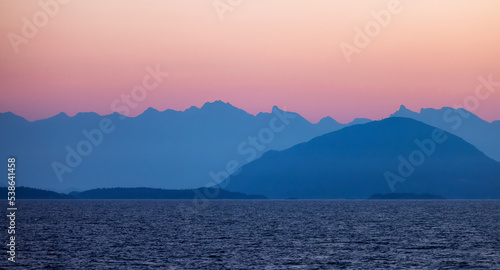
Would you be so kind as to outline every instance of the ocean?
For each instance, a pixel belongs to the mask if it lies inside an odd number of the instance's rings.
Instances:
[[[500,201],[447,200],[425,201],[327,200],[210,200],[202,201],[180,200],[25,200],[17,202],[16,233],[16,264],[7,261],[7,219],[4,215],[3,259],[0,263],[1,269],[373,269],[500,269]]]

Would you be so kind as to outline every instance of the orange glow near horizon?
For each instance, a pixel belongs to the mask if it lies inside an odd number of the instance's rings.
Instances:
[[[38,1],[8,1],[0,1],[0,89],[0,112],[11,111],[30,120],[46,118],[63,111],[70,115],[90,111],[105,114],[111,113],[111,102],[142,83],[146,66],[158,66],[170,75],[131,112],[135,116],[147,108],[183,110],[192,106],[202,106],[206,101],[222,100],[253,114],[263,111],[270,111],[273,105],[297,112],[313,122],[328,115],[340,122],[348,122],[357,117],[376,119],[385,118],[402,104],[415,111],[427,107],[439,108],[463,103],[464,99],[474,94],[480,76],[500,81],[500,0],[464,1],[444,0],[398,1],[403,11],[392,15],[389,23],[367,46],[351,56],[352,62],[348,63],[339,46],[343,42],[353,45],[356,27],[363,29],[373,18],[372,11],[379,12],[386,9],[391,0],[361,1],[300,0],[278,1],[255,0],[242,2],[225,13],[222,22],[210,1],[176,0],[123,1],[119,0],[89,1],[75,0],[59,5],[59,9],[34,36],[18,46],[19,52],[15,54],[8,33],[22,35],[23,17],[31,21],[34,14],[43,10]],[[481,102],[473,113],[488,121],[500,120],[500,89]],[[51,3],[57,0],[42,0]]]

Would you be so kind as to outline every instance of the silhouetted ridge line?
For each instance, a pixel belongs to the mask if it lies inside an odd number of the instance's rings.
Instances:
[[[266,199],[266,196],[254,195],[249,195],[237,192],[230,192],[225,190],[210,188],[187,189],[181,190],[171,190],[151,188],[106,188],[96,189],[80,192],[73,192],[67,194],[27,187],[17,187],[15,190],[15,198],[18,199],[193,199],[200,194],[217,194],[211,198],[206,196],[202,199]],[[7,199],[7,187],[0,187],[0,191],[3,199]]]

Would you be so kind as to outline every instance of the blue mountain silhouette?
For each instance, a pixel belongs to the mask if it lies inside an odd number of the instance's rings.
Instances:
[[[419,113],[411,111],[401,104],[401,108],[390,117],[402,117],[411,118],[444,130],[460,137],[477,147],[481,151],[493,159],[500,162],[500,121],[495,121],[490,123],[478,117],[472,113],[464,109],[455,109],[447,107],[436,109],[429,108],[421,109]]]
[[[150,108],[137,117],[125,117],[117,113],[101,116],[95,113],[79,113],[72,117],[62,113],[46,119],[31,122],[11,113],[0,113],[0,125],[5,128],[0,131],[0,156],[4,159],[15,155],[18,159],[18,172],[24,186],[61,191],[83,190],[95,188],[116,187],[134,187],[139,186],[174,189],[185,188],[197,188],[214,182],[212,175],[222,180],[224,175],[218,172],[226,171],[228,162],[235,161],[242,165],[258,157],[268,150],[282,150],[320,135],[343,128],[348,125],[338,123],[332,119],[324,119],[317,124],[311,123],[297,114],[290,113],[294,118],[285,123],[280,118],[286,113],[277,107],[273,108],[271,113],[260,113],[255,116],[224,102],[217,101],[205,104],[200,108],[192,107],[184,111],[176,111],[172,110],[160,111]],[[73,171],[62,173],[62,183],[56,175],[52,163],[57,162],[65,166],[68,153],[67,146],[76,151],[79,142],[88,141],[82,130],[91,131],[98,128],[102,119],[108,119],[114,128],[112,132],[104,135],[101,144],[93,146],[90,154],[82,157],[80,164],[74,167],[67,166]],[[266,142],[259,142],[259,149],[249,143],[249,136],[259,137],[259,131]],[[269,134],[270,124],[278,126],[281,130]]]
[[[136,117],[125,117],[117,113],[101,116],[95,113],[79,113],[72,117],[62,113],[46,119],[31,122],[11,113],[0,113],[0,123],[5,129],[0,130],[0,157],[18,157],[18,170],[22,185],[65,192],[108,187],[134,187],[138,186],[173,189],[207,187],[223,180],[235,162],[240,166],[257,159],[268,150],[283,150],[325,134],[353,125],[368,123],[370,119],[356,119],[348,124],[342,124],[329,117],[324,118],[315,125],[295,113],[288,113],[274,106],[271,113],[260,113],[255,116],[222,101],[216,101],[182,111],[148,109]],[[439,110],[423,109],[420,114],[409,110],[403,106],[393,116],[399,115],[417,119],[435,126],[441,126],[457,135],[462,135],[464,139],[491,156],[500,153],[494,146],[488,147],[498,138],[493,135],[500,126],[500,121],[489,123],[471,114],[456,130],[448,127],[456,122],[456,114],[461,113],[455,110],[448,114],[454,121],[439,121],[449,108]],[[66,165],[65,161],[68,156],[68,147],[75,150],[80,142],[89,140],[82,132],[97,129],[103,119],[109,121],[114,129],[108,134],[103,135],[102,142],[93,148],[89,156],[84,156],[78,166],[70,168],[73,172],[62,174],[62,183],[58,178],[52,165],[56,162]],[[258,138],[260,134],[266,143],[259,142],[259,149],[249,141],[249,137]],[[271,123],[284,128],[269,135]],[[361,162],[369,157],[361,152],[357,158]],[[398,183],[396,189],[409,185],[407,180],[406,184]],[[372,131],[361,130],[369,138]],[[386,187],[378,193],[388,193]],[[400,149],[386,149],[398,153]],[[290,115],[288,120],[283,114]],[[285,117],[286,125],[281,118]],[[373,190],[369,195],[378,192]]]
[[[396,117],[360,125],[351,126],[316,138],[283,151],[269,151],[259,159],[244,166],[241,173],[227,180],[223,185],[227,190],[255,194],[261,194],[271,198],[307,198],[314,199],[337,198],[368,198],[371,194],[392,192],[405,193],[428,193],[442,196],[446,198],[500,198],[500,163],[489,158],[475,147],[456,136],[413,119]]]

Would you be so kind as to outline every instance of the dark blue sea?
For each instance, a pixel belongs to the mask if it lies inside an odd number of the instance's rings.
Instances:
[[[397,201],[343,200],[321,201],[291,200],[235,201],[105,200],[27,200],[18,202],[16,233],[17,244],[15,265],[9,262],[6,255],[7,229],[3,230],[3,253],[0,268],[5,269],[291,269],[500,269],[500,201]]]

